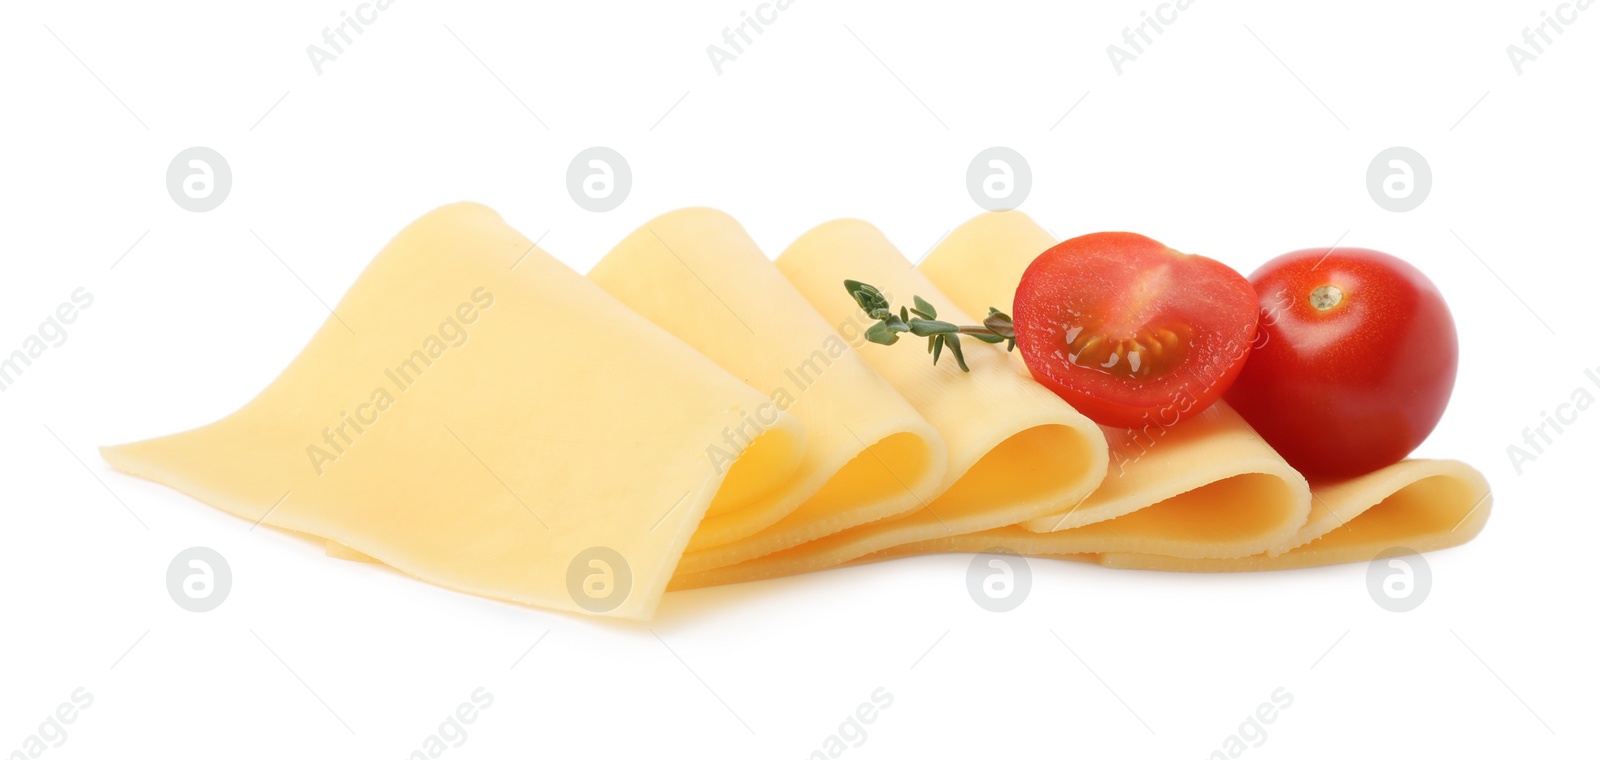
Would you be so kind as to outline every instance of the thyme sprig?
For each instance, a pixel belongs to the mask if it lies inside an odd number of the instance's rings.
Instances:
[[[936,366],[946,348],[953,355],[962,371],[970,372],[961,347],[960,336],[966,335],[988,344],[1006,343],[1006,351],[1014,350],[1016,342],[1012,319],[1009,315],[991,307],[981,326],[962,326],[938,319],[935,307],[919,296],[913,296],[913,307],[901,306],[897,313],[892,309],[888,300],[877,287],[854,280],[844,280],[845,288],[861,309],[876,322],[865,331],[866,340],[883,345],[892,345],[898,341],[902,332],[928,339],[928,349]]]

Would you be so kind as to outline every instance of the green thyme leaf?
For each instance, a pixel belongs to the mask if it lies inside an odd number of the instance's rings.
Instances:
[[[852,280],[845,280],[844,284],[847,291],[861,308],[868,313],[881,309],[887,309],[889,305],[888,301],[877,288],[868,284]]]
[[[885,323],[880,322],[868,328],[865,332],[865,336],[868,341],[884,345],[892,345],[899,340],[899,335],[889,329]]]
[[[949,333],[955,333],[960,330],[959,326],[943,321],[913,318],[909,324],[909,329],[912,334],[920,336]]]
[[[991,307],[990,313],[983,321],[985,327],[997,335],[1004,338],[1015,338],[1013,322],[1010,316]]]
[[[960,341],[960,335],[968,335],[987,344],[995,345],[1004,342],[1008,351],[1017,345],[1011,316],[991,307],[981,326],[962,326],[937,319],[937,312],[934,306],[922,297],[913,295],[913,307],[900,306],[897,314],[892,308],[887,297],[875,286],[854,280],[844,280],[844,286],[855,302],[875,323],[864,332],[868,341],[884,345],[892,345],[899,340],[899,334],[909,332],[916,336],[928,338],[928,349],[936,366],[946,347],[954,355],[959,366],[965,372],[969,371]]]
[[[960,368],[965,372],[971,372],[965,361],[958,334],[949,334],[941,337],[948,343],[951,351],[955,357]]]

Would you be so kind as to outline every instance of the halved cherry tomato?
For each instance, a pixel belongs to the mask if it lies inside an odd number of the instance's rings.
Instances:
[[[1014,299],[1013,315],[1017,344],[1034,378],[1095,422],[1113,427],[1169,426],[1210,406],[1234,380],[1246,358],[1256,334],[1257,296],[1243,276],[1213,259],[1177,252],[1149,238],[1128,232],[1101,232],[1067,240],[1041,254],[1024,272]]]
[[[1268,262],[1250,277],[1260,297],[1261,337],[1240,377],[1226,395],[1228,402],[1293,466],[1312,478],[1337,478],[1365,474],[1403,459],[1434,429],[1448,402],[1457,371],[1458,349],[1454,323],[1440,292],[1419,270],[1398,258],[1366,248],[1296,250]]]

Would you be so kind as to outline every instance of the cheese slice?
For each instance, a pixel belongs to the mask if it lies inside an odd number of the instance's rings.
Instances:
[[[591,281],[769,397],[767,408],[786,410],[802,423],[807,444],[795,476],[782,487],[736,511],[711,510],[692,538],[677,572],[690,573],[727,565],[779,551],[851,527],[897,515],[921,506],[918,494],[931,494],[942,481],[946,470],[946,445],[931,425],[863,360],[853,347],[865,342],[860,332],[870,321],[862,312],[833,326],[811,307],[734,219],[719,211],[691,207],[654,218],[620,243],[587,274]],[[720,460],[732,462],[740,431],[731,431],[711,452]]]
[[[1459,546],[1477,536],[1488,522],[1492,496],[1484,475],[1458,460],[1405,460],[1372,473],[1335,484],[1320,485],[1314,489],[1316,505],[1312,520],[1295,536],[1288,551],[1228,559],[1195,559],[1136,553],[1111,553],[1093,556],[1092,560],[1109,567],[1194,572],[1218,572],[1287,569],[1332,564],[1371,561],[1383,551],[1399,548],[1422,552]]]
[[[1063,554],[1047,543],[1038,543],[1039,534],[1025,531],[991,531],[896,547],[858,559],[858,564],[935,551],[980,553],[999,551],[1096,563],[1112,568],[1188,572],[1232,572],[1278,570],[1370,561],[1387,550],[1400,549],[1427,552],[1465,544],[1481,532],[1490,516],[1491,491],[1482,474],[1458,460],[1407,460],[1357,478],[1316,487],[1314,517],[1297,533],[1286,550],[1234,558],[1200,558],[1130,552]]]
[[[924,349],[924,340],[906,334],[901,345],[865,347],[860,355],[931,423],[945,442],[950,462],[942,484],[923,494],[921,508],[900,517],[867,524],[736,565],[678,576],[670,588],[687,588],[779,576],[836,566],[895,546],[992,529],[1067,511],[1086,497],[1105,475],[1109,455],[1099,428],[1046,389],[1016,373],[1002,350],[972,339],[962,340],[970,373],[961,371],[948,352],[936,367]],[[977,323],[922,275],[872,225],[856,220],[841,220],[818,226],[793,243],[777,260],[778,269],[829,323],[850,326],[853,341],[860,309],[843,288],[845,278],[877,285],[895,305],[908,304],[916,294],[936,307],[940,319],[961,324]]]
[[[1241,557],[1285,547],[1304,525],[1311,495],[1302,478],[1278,458],[1230,408],[1218,404],[1177,425],[1139,461],[1120,470],[1115,464],[1101,487],[1076,511],[1044,519],[1047,528],[1052,525],[1071,526],[1085,508],[1094,507],[1097,514],[1116,516],[1054,531],[1036,531],[1037,520],[966,536],[947,536],[900,548],[893,555],[949,551],[973,551],[972,547],[1001,548],[1028,555],[1116,552],[1138,552],[1189,558]],[[1108,430],[1108,439],[1125,431]]]
[[[769,399],[545,253],[482,205],[458,204],[432,211],[398,234],[366,268],[307,346],[271,385],[234,414],[195,430],[101,450],[104,458],[119,470],[168,485],[247,520],[322,537],[335,556],[369,557],[437,585],[488,597],[551,608],[642,619],[650,617],[697,524],[715,501],[730,515],[789,483],[801,463],[806,431],[793,415],[774,409],[731,467],[714,467],[705,450]]]
[[[1265,444],[1221,401],[1199,418],[1162,430],[1105,431],[1112,446],[1112,472],[1084,508],[1102,504],[1101,499],[1116,494],[1127,500],[1104,514],[1125,516],[1048,536],[1026,535],[1023,531],[1053,530],[1047,521],[931,545],[900,547],[895,554],[922,551],[979,551],[996,547],[1031,554],[1087,553],[1112,566],[1195,570],[1260,569],[1370,560],[1376,551],[1402,543],[1420,551],[1463,543],[1481,530],[1490,509],[1487,483],[1472,468],[1459,462],[1410,460],[1350,481],[1316,486],[1304,499],[1305,482],[1273,453],[1269,464],[1259,459]],[[1056,243],[1055,238],[1019,211],[981,214],[953,231],[918,267],[968,309],[991,303],[1010,305],[1016,284],[1032,259]],[[1292,493],[1291,500],[1250,492],[1263,485],[1259,478],[1238,475],[1170,497],[1165,494],[1202,472],[1230,469],[1272,471]],[[1152,505],[1127,514],[1124,509],[1141,501]],[[1205,420],[1214,411],[1227,422]],[[1212,429],[1191,427],[1197,421]]]

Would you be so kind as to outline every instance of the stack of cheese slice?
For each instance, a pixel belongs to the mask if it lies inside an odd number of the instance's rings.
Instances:
[[[920,293],[953,318],[959,311],[897,255],[845,257],[809,271],[782,271],[763,255],[734,220],[714,210],[688,209],[654,219],[601,261],[589,276],[619,299],[777,400],[794,399],[785,407],[804,423],[807,441],[839,451],[833,462],[851,460],[824,488],[827,498],[814,497],[774,527],[730,544],[721,535],[692,546],[679,569],[675,587],[706,585],[830,567],[904,544],[998,528],[1063,512],[1093,492],[1105,472],[1108,454],[1099,429],[1055,395],[1015,372],[1001,351],[969,351],[970,373],[962,373],[951,360],[935,368],[917,348],[856,352],[868,321],[831,270],[851,257],[854,273],[895,293]],[[940,477],[927,478],[879,449],[885,432],[912,430],[942,443]],[[887,482],[891,509],[874,508],[862,501],[886,497],[839,481],[860,471]]]
[[[898,304],[919,294],[949,320],[970,322],[990,304],[1005,307],[1023,267],[1054,240],[1021,214],[986,214],[959,228],[917,269],[875,229],[860,221],[835,221],[808,232],[773,263],[724,213],[690,208],[654,219],[621,243],[585,278],[568,269],[479,205],[457,204],[431,212],[400,233],[369,265],[310,343],[275,382],[236,413],[200,429],[102,450],[115,468],[171,486],[250,521],[318,537],[332,556],[380,562],[440,586],[536,606],[642,619],[650,617],[665,590],[772,577],[919,552],[1000,550],[1096,560],[1107,565],[1184,570],[1254,569],[1364,560],[1398,544],[1422,551],[1462,543],[1480,530],[1488,514],[1488,488],[1479,474],[1456,462],[1407,461],[1353,481],[1311,487],[1221,403],[1174,427],[1139,431],[1101,429],[1030,379],[1019,361],[995,347],[966,340],[967,374],[948,358],[935,367],[917,346],[863,347],[868,321],[840,285],[846,277],[875,283]]]

